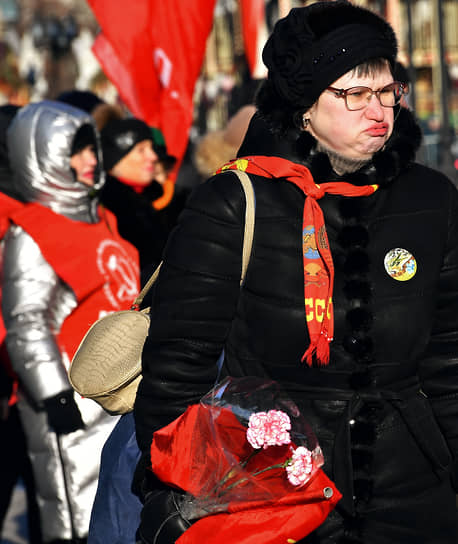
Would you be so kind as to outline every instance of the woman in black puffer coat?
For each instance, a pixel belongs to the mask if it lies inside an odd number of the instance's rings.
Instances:
[[[311,423],[325,455],[324,469],[344,496],[320,528],[303,540],[307,543],[422,544],[450,544],[458,542],[457,514],[455,502],[458,447],[458,194],[451,182],[441,174],[413,162],[422,136],[412,114],[398,105],[403,87],[393,82],[392,69],[396,55],[396,40],[390,25],[369,11],[338,0],[295,9],[277,24],[262,54],[270,73],[257,98],[257,111],[238,156],[251,158],[237,163],[249,172],[256,196],[255,237],[245,284],[239,289],[245,204],[242,190],[233,173],[220,173],[195,190],[167,246],[163,265],[155,290],[151,327],[143,355],[143,378],[138,391],[135,412],[138,442],[144,454],[137,471],[137,490],[147,498],[138,537],[141,542],[152,542],[149,536],[160,523],[155,509],[167,494],[143,467],[147,465],[152,433],[174,419],[212,387],[217,376],[215,362],[224,346],[223,375],[269,377],[280,383]],[[335,272],[332,297],[333,315],[326,317],[320,300],[309,296],[308,284],[315,282],[316,271],[304,263],[303,224],[304,202],[312,197],[322,210]],[[322,343],[315,352],[313,320],[317,320],[329,348],[329,361]],[[316,185],[311,192],[297,181],[308,167]],[[345,182],[367,191],[365,196],[342,196]],[[335,195],[325,191],[325,182],[336,182]],[[323,250],[323,237],[316,237],[315,246]]]

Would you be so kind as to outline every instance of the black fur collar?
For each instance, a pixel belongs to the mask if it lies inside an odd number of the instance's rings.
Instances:
[[[404,108],[400,108],[394,126],[393,132],[385,147],[374,155],[371,162],[365,165],[358,171],[351,174],[351,181],[349,175],[340,177],[333,171],[326,153],[316,151],[316,140],[307,132],[301,132],[298,138],[280,138],[270,132],[262,118],[256,113],[249,126],[246,136],[238,153],[239,157],[251,155],[278,156],[307,165],[310,169],[316,182],[345,179],[356,185],[377,184],[382,187],[390,184],[403,170],[407,169],[414,159],[421,142],[421,130],[412,113]]]

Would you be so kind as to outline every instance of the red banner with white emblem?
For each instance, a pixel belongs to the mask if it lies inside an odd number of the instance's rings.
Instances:
[[[93,50],[107,76],[116,87],[122,99],[134,116],[163,131],[169,153],[177,157],[179,164],[186,150],[193,114],[193,91],[202,65],[207,39],[212,27],[215,0],[87,0],[101,28],[101,32],[93,45]]]

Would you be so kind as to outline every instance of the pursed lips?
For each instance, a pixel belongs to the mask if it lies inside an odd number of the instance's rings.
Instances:
[[[372,136],[385,136],[388,130],[388,124],[386,123],[378,123],[371,125],[365,132]]]

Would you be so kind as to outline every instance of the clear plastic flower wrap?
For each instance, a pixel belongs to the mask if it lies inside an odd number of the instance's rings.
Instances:
[[[306,523],[307,516],[301,513],[302,532],[296,528],[296,533],[302,538],[315,523],[319,525],[340,498],[339,492],[320,469],[324,462],[323,455],[314,432],[295,404],[283,393],[276,382],[253,377],[227,378],[217,385],[195,405],[190,406],[185,414],[166,427],[154,433],[151,454],[153,472],[164,482],[186,492],[180,502],[180,512],[185,519],[198,521],[179,538],[179,543],[204,541],[210,542],[208,534],[196,532],[196,527],[206,519],[214,525],[219,514],[240,514],[256,511],[258,521],[261,510],[271,521],[274,513],[284,512],[288,508],[321,505],[314,515],[310,508],[311,519]],[[226,533],[219,536],[226,542],[238,542],[225,516]],[[216,543],[215,526],[211,533]],[[196,536],[187,540],[188,533]],[[217,530],[222,531],[220,519]],[[320,480],[314,484],[317,474]]]

